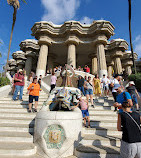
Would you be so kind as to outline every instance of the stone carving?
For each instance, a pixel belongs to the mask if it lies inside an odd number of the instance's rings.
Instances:
[[[59,125],[51,125],[49,126],[48,126],[46,131],[44,135],[44,138],[48,149],[54,149],[52,148],[56,149],[60,149],[62,146],[62,145],[66,138],[65,137],[65,132],[63,128]]]

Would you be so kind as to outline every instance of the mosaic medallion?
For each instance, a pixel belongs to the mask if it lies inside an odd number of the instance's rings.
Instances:
[[[44,137],[44,138],[46,142],[47,148],[50,149],[54,149],[52,148],[56,149],[60,149],[62,146],[62,145],[65,140],[65,132],[63,128],[59,125],[52,125],[48,126],[48,127],[43,137]]]

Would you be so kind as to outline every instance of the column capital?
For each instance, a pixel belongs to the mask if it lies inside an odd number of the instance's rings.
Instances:
[[[90,59],[97,58],[97,54],[93,53],[89,54],[88,56]]]
[[[65,44],[70,45],[68,44],[73,44],[77,46],[78,44],[79,46],[80,40],[75,36],[70,36],[66,39]]]
[[[52,44],[53,40],[47,36],[40,36],[39,41],[38,39],[38,43],[40,46],[44,44],[50,46]]]
[[[129,61],[124,61],[124,63],[122,63],[123,67],[132,66],[133,65],[133,61],[131,60],[127,60]]]
[[[32,58],[36,56],[36,53],[31,51],[26,51],[25,56],[26,58],[31,57],[32,57]]]
[[[103,44],[104,46],[107,45],[107,37],[104,35],[97,35],[92,42],[92,43],[94,46],[97,45]]]
[[[113,58],[122,58],[123,56],[123,52],[120,50],[115,50],[111,56]]]
[[[110,60],[112,61],[108,61],[107,63],[107,66],[114,66],[114,61]]]

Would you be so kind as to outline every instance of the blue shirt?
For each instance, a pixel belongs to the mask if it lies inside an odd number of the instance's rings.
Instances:
[[[129,93],[127,92],[124,92],[120,93],[117,97],[117,102],[122,104],[124,101],[127,101],[127,99],[131,99],[131,97]],[[122,113],[124,111],[121,109],[119,109],[119,113]],[[124,98],[123,93],[125,93],[125,97]]]

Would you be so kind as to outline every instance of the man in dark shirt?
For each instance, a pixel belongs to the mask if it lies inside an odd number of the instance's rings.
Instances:
[[[80,90],[83,94],[85,97],[84,84],[84,78],[81,76],[79,76],[78,79],[78,89],[80,89]]]
[[[136,110],[139,111],[139,106],[138,102],[137,97],[140,98],[140,97],[135,86],[135,83],[132,81],[131,80],[128,84],[128,87],[126,88],[129,93],[130,93],[133,103],[136,107]]]
[[[15,84],[15,89],[13,97],[14,102],[16,99],[17,101],[17,95],[20,90],[19,100],[23,101],[22,100],[24,85],[24,79],[23,70],[21,69],[19,69],[19,72],[15,74],[14,80]]]

